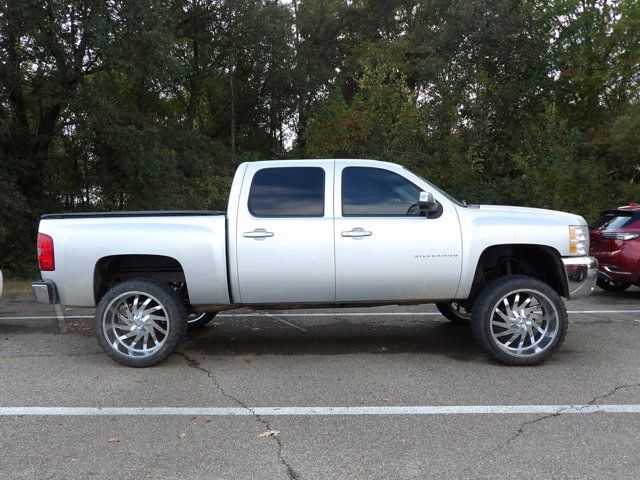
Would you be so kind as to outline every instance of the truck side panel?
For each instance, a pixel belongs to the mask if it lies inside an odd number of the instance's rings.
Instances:
[[[246,162],[238,166],[234,178],[230,191],[228,203],[227,220],[227,237],[229,280],[229,288],[233,302],[240,302],[241,297],[239,283],[239,279],[237,259],[237,231],[238,215],[240,207],[240,198],[245,175],[248,165]]]
[[[43,279],[53,280],[57,285],[60,297],[60,303],[64,305],[90,307],[95,306],[94,279],[96,265],[104,257],[122,255],[157,255],[173,258],[179,263],[184,272],[192,305],[217,305],[230,303],[227,281],[225,217],[221,215],[213,216],[84,218],[43,219],[38,231],[53,237],[56,263],[56,271],[42,272]]]
[[[580,216],[566,213],[530,208],[483,205],[478,208],[469,208],[457,207],[462,230],[463,246],[463,268],[460,285],[455,298],[466,298],[471,291],[475,273],[480,258],[485,250],[496,245],[529,245],[546,247],[562,257],[569,256],[568,225],[581,225],[586,223]]]

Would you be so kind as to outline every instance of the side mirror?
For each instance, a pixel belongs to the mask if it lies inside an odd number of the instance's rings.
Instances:
[[[419,196],[418,206],[421,212],[427,216],[427,217],[431,214],[438,212],[440,205],[434,198],[430,192],[426,192],[422,191]]]

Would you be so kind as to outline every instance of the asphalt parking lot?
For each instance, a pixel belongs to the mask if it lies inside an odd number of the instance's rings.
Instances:
[[[640,289],[634,288],[620,295],[599,291],[587,298],[568,303],[571,325],[563,348],[543,366],[526,368],[506,367],[489,360],[474,343],[469,329],[450,325],[431,305],[344,310],[299,310],[283,312],[231,311],[217,317],[214,325],[189,335],[176,356],[151,369],[130,369],[114,363],[101,353],[90,328],[91,311],[75,309],[56,312],[52,306],[34,304],[28,296],[0,297],[0,479],[58,479],[115,478],[150,479],[397,479],[458,478],[640,478]]]

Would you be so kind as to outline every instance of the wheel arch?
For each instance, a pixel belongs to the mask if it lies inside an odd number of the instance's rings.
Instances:
[[[569,293],[568,286],[561,255],[555,248],[543,245],[531,244],[501,244],[487,247],[483,251],[478,260],[469,297],[474,298],[482,290],[483,286],[500,277],[514,274],[527,275],[538,279],[548,284],[562,297],[568,298]]]
[[[98,304],[103,296],[109,289],[123,281],[136,278],[145,278],[157,280],[167,283],[185,283],[185,274],[184,269],[178,260],[172,257],[160,255],[134,254],[106,255],[97,261],[94,268],[93,285],[95,303]]]

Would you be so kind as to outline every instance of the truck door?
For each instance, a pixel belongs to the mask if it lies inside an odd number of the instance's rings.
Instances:
[[[236,255],[239,291],[243,303],[335,302],[335,271],[333,237],[333,161],[312,163],[308,161],[287,162],[286,166],[278,166],[277,162],[248,164],[243,183],[238,208],[236,232]]]
[[[335,216],[336,286],[337,301],[416,300],[420,299],[443,300],[453,298],[457,290],[461,272],[462,250],[460,225],[455,207],[449,199],[418,177],[398,166],[354,166],[353,162],[336,161]],[[436,218],[421,216],[416,205],[421,191],[429,191],[442,205],[442,213]]]

